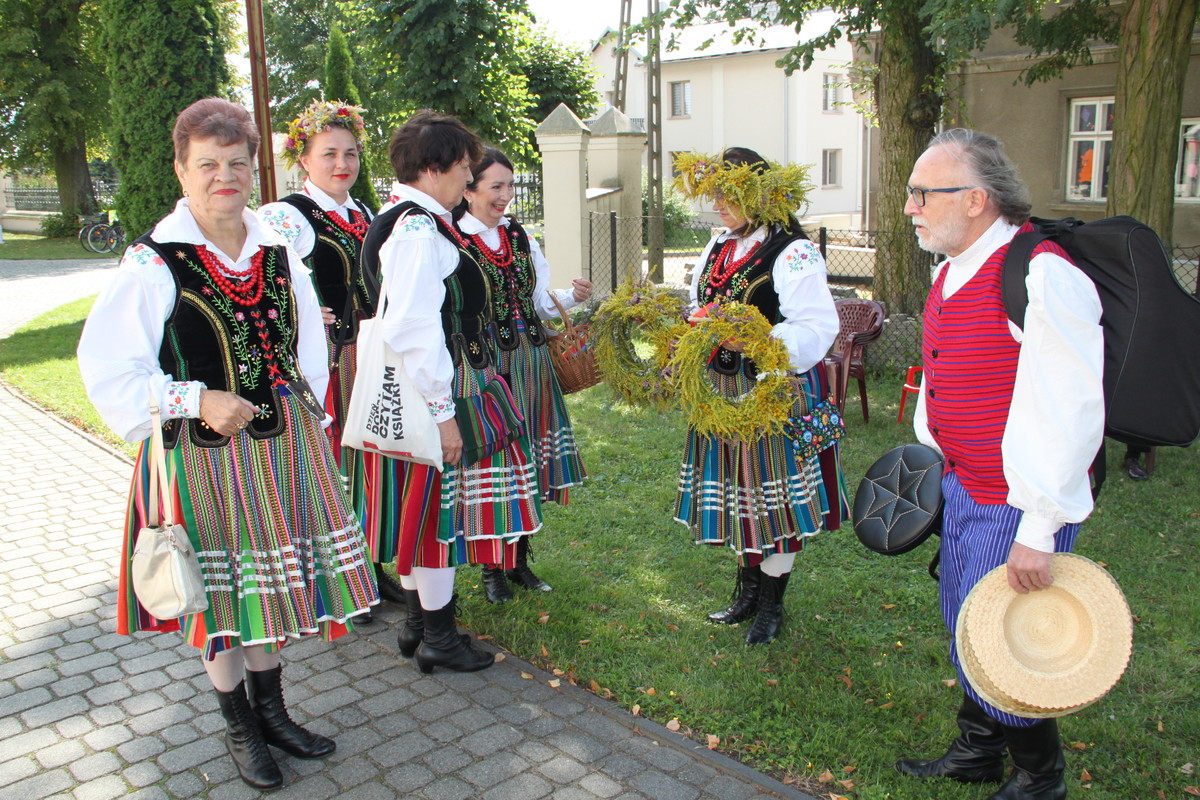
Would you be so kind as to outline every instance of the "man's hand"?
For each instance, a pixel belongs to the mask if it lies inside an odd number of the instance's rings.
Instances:
[[[1015,542],[1010,549],[1007,565],[1007,579],[1010,586],[1018,593],[1024,594],[1032,590],[1039,590],[1049,587],[1053,580],[1050,574],[1051,553],[1042,552]]]

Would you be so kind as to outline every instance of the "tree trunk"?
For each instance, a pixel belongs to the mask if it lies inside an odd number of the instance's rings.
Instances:
[[[83,138],[79,137],[74,143],[64,140],[57,140],[53,151],[54,166],[62,213],[73,212],[81,214],[92,214],[96,212],[97,206],[86,156],[86,148]]]
[[[1130,214],[1154,229],[1169,247],[1172,239],[1175,176],[1184,83],[1189,63],[1190,46],[1197,12],[1197,0],[1127,0],[1122,18],[1115,98],[1114,126],[1107,214]]]
[[[888,313],[920,314],[930,283],[929,256],[919,250],[911,222],[904,213],[906,195],[904,190],[914,163],[934,134],[941,108],[941,100],[933,85],[939,58],[928,44],[919,13],[922,0],[889,0],[881,24],[880,40],[877,46],[878,75],[875,90],[880,123],[880,191],[877,201],[879,227],[874,280],[874,298],[884,304]]]

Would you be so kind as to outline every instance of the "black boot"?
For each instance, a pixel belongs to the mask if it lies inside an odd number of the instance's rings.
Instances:
[[[406,607],[406,619],[403,627],[398,635],[398,644],[401,654],[405,657],[412,657],[423,638],[424,630],[424,620],[418,591],[403,589]]]
[[[402,586],[396,579],[392,578],[390,574],[383,570],[381,564],[377,563],[374,565],[380,599],[399,604],[406,604],[406,596]]]
[[[1068,795],[1064,778],[1065,764],[1056,719],[1050,718],[1029,727],[1001,726],[1008,749],[1014,763],[1014,768],[1007,782],[987,800],[1062,800]]]
[[[507,578],[528,589],[545,592],[552,592],[552,587],[534,573],[528,565],[529,549],[529,536],[521,536],[517,543],[516,568],[506,571]]]
[[[259,725],[258,719],[252,710],[247,698],[245,680],[230,692],[216,691],[221,712],[226,722],[225,743],[243,782],[256,789],[272,789],[281,786],[283,778],[277,764],[271,755]]]
[[[962,733],[953,741],[944,755],[932,760],[902,759],[895,764],[895,769],[902,774],[917,778],[944,777],[964,783],[1001,782],[1004,774],[1005,738],[999,722],[988,715],[978,703],[965,694],[956,720]]]
[[[770,643],[777,635],[780,629],[783,612],[783,598],[791,572],[775,577],[762,573],[758,604],[753,622],[744,639],[748,645],[753,645]]]
[[[424,637],[415,652],[418,667],[422,673],[429,674],[436,665],[460,672],[478,671],[492,665],[495,659],[492,654],[475,649],[469,638],[458,633],[455,620],[455,603],[452,601],[440,610],[423,610],[424,628]]]
[[[501,604],[513,599],[513,595],[505,575],[505,571],[499,566],[484,566],[482,570],[482,581],[486,598],[489,603]]]
[[[268,743],[297,758],[312,759],[326,756],[334,752],[336,745],[333,740],[307,730],[293,721],[288,714],[283,700],[281,683],[282,667],[278,666],[272,670],[260,671],[248,671],[251,705],[259,722],[263,739]]]
[[[732,603],[728,608],[707,615],[708,620],[722,624],[736,624],[752,617],[757,609],[760,584],[762,573],[758,566],[739,568]]]

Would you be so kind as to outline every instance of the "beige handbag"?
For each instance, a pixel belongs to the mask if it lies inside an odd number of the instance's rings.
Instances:
[[[156,398],[152,396],[150,409],[152,418],[151,470],[146,504],[149,526],[141,529],[136,540],[131,562],[131,575],[135,594],[142,607],[156,619],[167,620],[206,610],[208,605],[198,558],[183,525],[172,523],[173,494],[170,489],[166,467],[160,414]],[[158,521],[160,503],[159,492],[160,481],[164,496],[165,520]]]

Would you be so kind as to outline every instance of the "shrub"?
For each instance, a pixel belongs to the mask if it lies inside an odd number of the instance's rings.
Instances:
[[[68,238],[76,236],[80,227],[78,213],[74,211],[64,211],[57,214],[45,217],[41,223],[41,233],[48,238]]]

